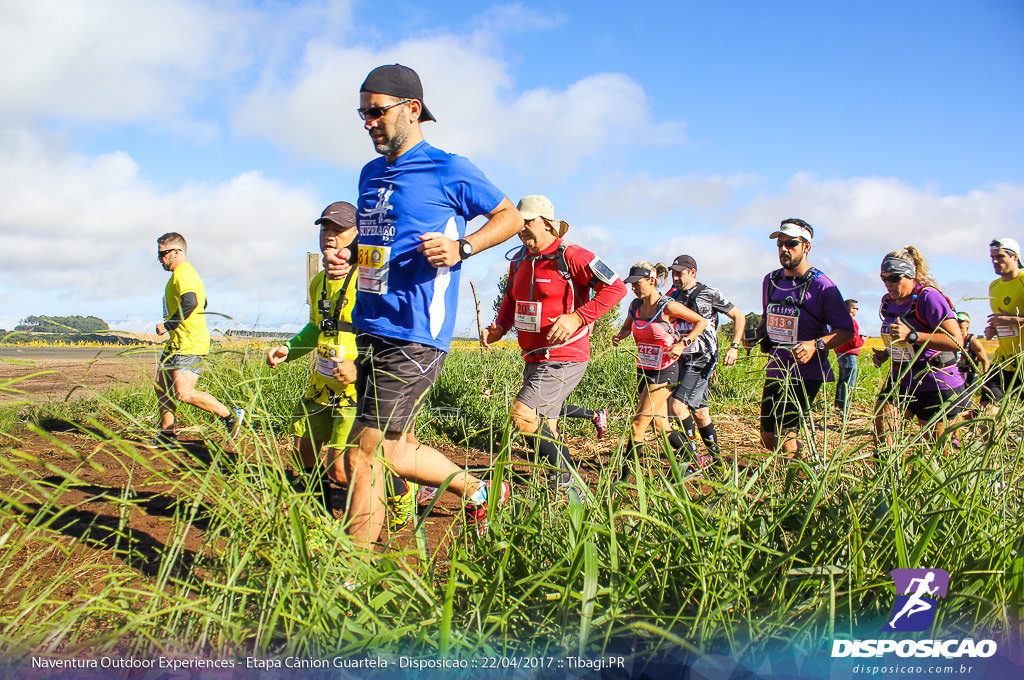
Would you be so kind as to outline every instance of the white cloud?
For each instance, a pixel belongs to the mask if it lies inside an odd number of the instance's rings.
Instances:
[[[775,226],[785,217],[802,217],[816,227],[816,239],[830,248],[841,248],[847,256],[880,256],[890,250],[909,244],[919,245],[928,257],[964,256],[966,247],[984,255],[988,243],[994,236],[1016,234],[1024,214],[1024,186],[1002,182],[985,189],[976,189],[961,195],[943,195],[934,189],[918,189],[899,179],[870,177],[835,180],[821,180],[810,174],[800,173],[791,178],[785,193],[777,196],[761,196],[739,211],[735,222],[737,226],[757,225],[761,230]]]
[[[350,167],[359,167],[374,155],[367,136],[356,114],[359,87],[367,72],[382,63],[402,63],[414,67],[424,83],[425,102],[439,122],[424,125],[424,136],[435,146],[482,161],[497,159],[532,178],[547,181],[565,178],[585,162],[610,149],[622,149],[653,138],[661,144],[681,140],[681,125],[652,121],[647,94],[637,82],[625,74],[603,73],[585,76],[562,90],[539,88],[515,94],[506,63],[492,52],[492,41],[481,39],[481,33],[470,37],[447,34],[403,41],[387,51],[376,52],[360,47],[342,47],[321,39],[308,42],[299,72],[285,80],[267,78],[235,112],[236,125],[245,133],[268,137],[291,151]],[[622,104],[627,103],[631,115],[622,115]]]
[[[696,174],[671,177],[654,177],[644,173],[633,177],[610,180],[592,190],[583,193],[578,204],[583,208],[599,208],[603,215],[633,220],[660,219],[673,213],[708,212],[722,207],[735,200],[737,190],[757,183],[762,179],[752,175],[739,173],[729,176],[704,176]]]
[[[0,62],[8,66],[0,71],[0,117],[21,122],[37,115],[60,116],[68,119],[129,121],[172,116],[182,110],[203,85],[229,76],[249,58],[245,45],[252,29],[253,14],[183,0],[155,3],[126,0],[91,0],[87,2],[63,2],[59,0],[4,0],[0,5]]]
[[[218,184],[192,184],[173,191],[160,191],[142,178],[133,159],[120,151],[90,159],[64,150],[57,144],[23,131],[0,135],[0,252],[0,288],[41,297],[42,304],[60,294],[67,303],[89,314],[92,307],[125,298],[132,305],[139,298],[151,297],[156,311],[166,276],[155,260],[156,237],[171,230],[184,234],[190,245],[189,256],[204,278],[213,309],[249,320],[272,309],[276,318],[300,313],[304,302],[304,250],[316,248],[316,228],[313,223],[323,206],[308,192],[288,187],[252,171]],[[57,313],[49,309],[31,309],[23,313]]]

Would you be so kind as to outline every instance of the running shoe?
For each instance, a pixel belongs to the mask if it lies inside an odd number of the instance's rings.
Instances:
[[[485,536],[488,530],[489,526],[487,515],[487,508],[492,490],[492,481],[487,481],[484,483],[487,490],[488,499],[483,504],[479,505],[470,504],[465,506],[464,510],[467,524],[474,526],[476,532],[479,537]],[[509,499],[511,495],[511,490],[508,482],[502,482],[500,494],[497,503],[500,505],[506,503]]]
[[[387,500],[388,512],[388,528],[391,533],[401,531],[416,514],[416,500],[419,488],[415,482],[406,481],[407,490],[403,493],[390,495]]]
[[[141,443],[143,447],[154,450],[165,449],[169,450],[179,448],[179,444],[175,434],[161,432],[151,438]]]
[[[223,425],[231,438],[236,438],[239,434],[246,418],[246,410],[239,408],[233,408],[228,416],[221,418]]]
[[[608,417],[608,410],[604,408],[595,411],[595,415],[591,420],[596,429],[596,437],[598,440],[602,440],[607,431]]]
[[[573,479],[565,483],[560,482],[555,485],[554,494],[554,504],[560,506],[566,506],[580,503],[580,494]]]
[[[424,485],[420,487],[419,491],[416,495],[416,501],[417,505],[427,505],[434,500],[438,492],[438,487]]]

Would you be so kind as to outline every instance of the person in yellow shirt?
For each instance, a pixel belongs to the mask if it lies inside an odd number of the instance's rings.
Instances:
[[[1020,245],[1014,238],[995,238],[990,244],[990,257],[995,273],[1001,277],[990,284],[989,295],[992,312],[989,316],[985,334],[986,339],[998,338],[998,346],[992,364],[992,370],[988,371],[982,386],[981,404],[991,416],[998,412],[997,402],[1002,401],[1009,392],[1020,392],[1023,382],[1020,374],[1023,367],[1019,360],[1021,353],[1021,330],[1024,325],[1024,274],[1020,266]]]
[[[359,268],[353,266],[345,276],[333,278],[321,270],[309,284],[310,315],[308,324],[286,343],[272,347],[267,352],[267,363],[271,368],[306,355],[315,350],[315,366],[304,394],[292,410],[294,445],[308,487],[318,493],[328,513],[333,509],[329,494],[324,492],[320,462],[322,449],[327,448],[327,478],[337,485],[348,485],[343,458],[347,440],[355,420],[357,393],[355,389],[357,348],[352,319],[357,290],[356,272]],[[324,253],[351,246],[356,239],[356,208],[351,204],[340,200],[327,207],[315,224],[320,227],[320,251]],[[406,524],[415,510],[416,486],[393,476],[389,485],[390,530],[396,531]]]
[[[165,271],[173,272],[165,288],[164,305],[164,320],[156,325],[156,334],[170,336],[159,361],[155,384],[160,416],[160,434],[145,444],[149,448],[173,447],[176,441],[175,422],[176,401],[181,401],[218,416],[230,434],[235,437],[245,417],[245,410],[228,408],[209,393],[196,389],[198,379],[202,372],[202,365],[210,350],[210,336],[205,318],[206,298],[203,283],[195,269],[187,260],[187,244],[183,236],[173,231],[158,237],[158,259]]]

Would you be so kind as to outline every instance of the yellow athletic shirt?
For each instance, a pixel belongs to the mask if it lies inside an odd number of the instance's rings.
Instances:
[[[1017,316],[1024,316],[1024,271],[1020,271],[1019,275],[1010,281],[1004,281],[1000,278],[992,282],[989,289],[991,310],[997,314],[1005,314]],[[1020,329],[1014,329],[1013,335],[998,336],[999,344],[994,360],[999,361],[1017,357],[1021,351]]]
[[[187,261],[181,263],[174,269],[165,289],[165,294],[163,302],[165,323],[178,313],[182,295],[190,292],[195,294],[197,301],[197,308],[174,329],[169,331],[170,336],[164,352],[191,355],[206,355],[210,348],[210,336],[205,317],[205,311],[207,303],[204,286],[195,268]]]

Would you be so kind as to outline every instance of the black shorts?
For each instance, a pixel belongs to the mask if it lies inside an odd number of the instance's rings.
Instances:
[[[356,339],[359,352],[356,386],[358,397],[356,419],[365,426],[387,432],[398,433],[411,431],[415,417],[425,400],[426,394],[441,372],[447,354],[436,348],[414,342],[387,338],[359,332]]]
[[[774,378],[766,378],[762,393],[760,420],[761,432],[772,434],[799,430],[802,420],[810,413],[810,406],[822,387],[823,381],[793,379],[786,381]]]
[[[980,401],[983,405],[1001,401],[1010,392],[1019,391],[1024,383],[1024,370],[1010,369],[1008,370],[991,370],[986,374],[982,383]]]
[[[920,421],[926,423],[939,416],[946,420],[952,420],[968,407],[970,400],[970,396],[963,388],[915,391],[909,392],[904,388],[899,386],[892,388],[891,380],[887,378],[882,390],[878,395],[877,404],[893,404],[898,408],[913,415]]]
[[[674,384],[678,381],[679,369],[679,362],[677,361],[670,365],[661,369],[652,369],[637,367],[638,391],[641,394],[647,386],[655,385]]]

